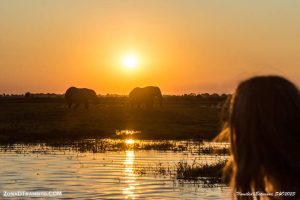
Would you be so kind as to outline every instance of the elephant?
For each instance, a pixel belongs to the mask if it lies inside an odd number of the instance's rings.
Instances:
[[[68,88],[65,94],[65,98],[67,102],[69,108],[72,108],[72,105],[75,104],[75,110],[80,104],[84,104],[86,109],[90,108],[89,107],[89,103],[93,102],[91,103],[97,104],[99,100],[99,99],[97,96],[95,91],[91,89],[83,88],[69,87],[71,88]]]
[[[162,106],[162,95],[161,91],[159,87],[152,86],[148,86],[143,88],[138,87],[134,88],[129,94],[129,102],[132,108],[135,104],[138,108],[143,104],[146,106],[144,107],[152,108],[156,98],[158,101],[161,108]]]

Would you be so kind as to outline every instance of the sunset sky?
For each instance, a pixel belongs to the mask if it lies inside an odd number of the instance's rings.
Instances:
[[[283,75],[290,79],[300,86],[300,1],[292,0],[257,0],[249,1],[227,0],[105,0],[0,0],[0,93],[48,92],[63,93],[69,86],[86,87],[94,89],[100,94],[112,93],[127,94],[134,86],[159,85],[164,94],[172,94],[212,92],[232,92],[238,82],[243,79],[253,75],[270,73]],[[135,66],[131,67],[126,66],[126,62],[132,62],[132,56]]]

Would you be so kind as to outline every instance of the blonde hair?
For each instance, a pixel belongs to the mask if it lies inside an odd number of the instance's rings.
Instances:
[[[279,76],[257,76],[240,83],[231,99],[227,121],[227,130],[221,134],[228,134],[231,145],[231,157],[227,163],[226,172],[231,171],[231,185],[233,189],[233,194],[237,199],[246,197],[236,196],[236,192],[278,192],[282,191],[291,192],[295,192],[299,199],[300,179],[300,165],[299,161],[300,135],[300,98],[299,91],[295,85],[289,81]],[[253,200],[253,197],[248,198]]]

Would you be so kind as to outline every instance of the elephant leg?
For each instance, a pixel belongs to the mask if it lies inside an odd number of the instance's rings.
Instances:
[[[154,100],[151,100],[149,103],[151,110],[154,106]]]
[[[148,108],[152,109],[153,107],[153,102],[149,102],[148,104]]]
[[[80,103],[76,103],[74,107],[76,109],[79,107]]]
[[[154,105],[153,106],[153,102],[150,102],[149,104],[149,108],[152,109]]]
[[[86,109],[89,109],[89,103],[87,102],[84,103]]]
[[[149,100],[145,102],[145,104],[146,108],[150,108],[149,109],[153,108],[153,101],[152,101]]]

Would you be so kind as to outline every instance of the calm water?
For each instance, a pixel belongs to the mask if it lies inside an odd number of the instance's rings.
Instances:
[[[179,161],[193,162],[196,158],[197,162],[212,163],[222,159],[226,159],[226,156],[199,155],[191,151],[179,151],[133,150],[128,143],[129,149],[120,151],[107,151],[99,153],[86,152],[82,153],[69,148],[53,148],[42,145],[32,145],[28,146],[16,145],[12,148],[6,149],[2,147],[0,153],[1,158],[0,167],[0,191],[62,191],[63,195],[59,198],[94,199],[230,199],[230,192],[228,187],[224,185],[216,185],[209,187],[201,183],[189,182],[179,182],[173,177],[172,173],[163,175],[156,172],[159,167],[168,167],[171,172]],[[140,174],[141,171],[148,172]]]

